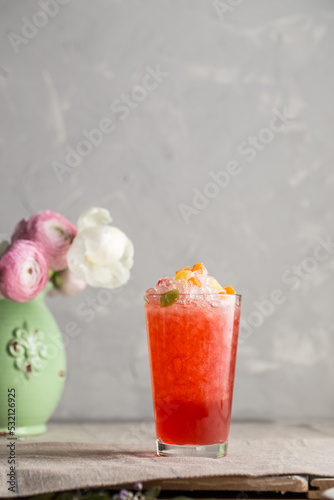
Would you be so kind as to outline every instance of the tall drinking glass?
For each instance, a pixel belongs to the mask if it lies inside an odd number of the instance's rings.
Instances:
[[[177,300],[167,307],[160,307],[160,294],[146,294],[145,305],[156,433],[157,454],[165,456],[191,456],[222,457],[226,455],[230,423],[241,304],[241,295],[196,295],[180,294]]]

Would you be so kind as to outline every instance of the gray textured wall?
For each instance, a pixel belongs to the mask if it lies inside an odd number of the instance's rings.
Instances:
[[[0,85],[1,89],[1,171],[0,230],[3,237],[10,233],[17,220],[45,207],[59,211],[75,223],[82,210],[95,204],[109,208],[116,224],[132,238],[136,250],[132,281],[116,293],[108,307],[100,308],[90,324],[77,314],[77,305],[98,297],[98,289],[91,289],[72,299],[55,298],[49,301],[67,340],[69,371],[65,393],[56,413],[55,419],[134,419],[152,416],[151,398],[142,293],[162,275],[172,273],[181,266],[203,261],[220,282],[233,284],[243,295],[243,318],[234,399],[235,419],[316,416],[329,417],[334,415],[334,310],[333,306],[334,236],[333,218],[334,38],[334,2],[329,0],[227,0],[220,2],[185,0],[114,0],[59,0],[47,16],[39,14],[39,1],[1,1]],[[114,130],[104,134],[102,143],[71,167],[65,163],[66,147],[77,148],[85,130],[96,129],[104,118],[112,119]],[[71,339],[65,331],[69,321],[76,321],[82,333]],[[157,68],[165,74],[155,81],[145,76]],[[130,103],[119,109],[123,94],[132,94]],[[137,88],[149,82],[150,91]],[[25,20],[41,25],[36,29]]]

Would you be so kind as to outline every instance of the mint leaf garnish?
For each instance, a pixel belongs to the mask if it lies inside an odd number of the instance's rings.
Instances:
[[[162,307],[166,307],[171,305],[176,301],[178,300],[179,296],[179,290],[171,290],[167,292],[166,292],[160,296],[160,306]]]

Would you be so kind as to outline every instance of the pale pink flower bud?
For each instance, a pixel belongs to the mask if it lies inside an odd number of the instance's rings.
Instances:
[[[48,265],[44,256],[38,245],[31,241],[20,239],[12,244],[0,259],[0,292],[4,297],[17,302],[26,302],[31,300],[45,288],[49,278],[49,274]]]
[[[15,229],[12,237],[12,241],[20,239],[27,239],[33,241],[39,245],[44,254],[49,266],[52,270],[57,271],[67,268],[67,253],[77,232],[76,227],[58,213],[50,210],[44,210],[37,213],[27,221],[23,220],[19,222]]]
[[[53,276],[52,281],[54,285],[53,289],[49,293],[49,295],[53,296],[59,293],[68,297],[72,296],[83,291],[86,287],[86,283],[78,277],[68,269],[58,272]]]

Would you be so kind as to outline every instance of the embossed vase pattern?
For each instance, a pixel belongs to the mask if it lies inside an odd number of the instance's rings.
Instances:
[[[19,303],[4,299],[0,299],[0,435],[8,435],[8,423],[11,429],[14,425],[13,410],[9,412],[8,397],[9,391],[15,389],[15,435],[27,435],[43,433],[46,429],[45,424],[55,410],[63,390],[66,372],[66,361],[65,350],[61,334],[54,318],[44,302],[44,292],[30,302],[24,303]]]

